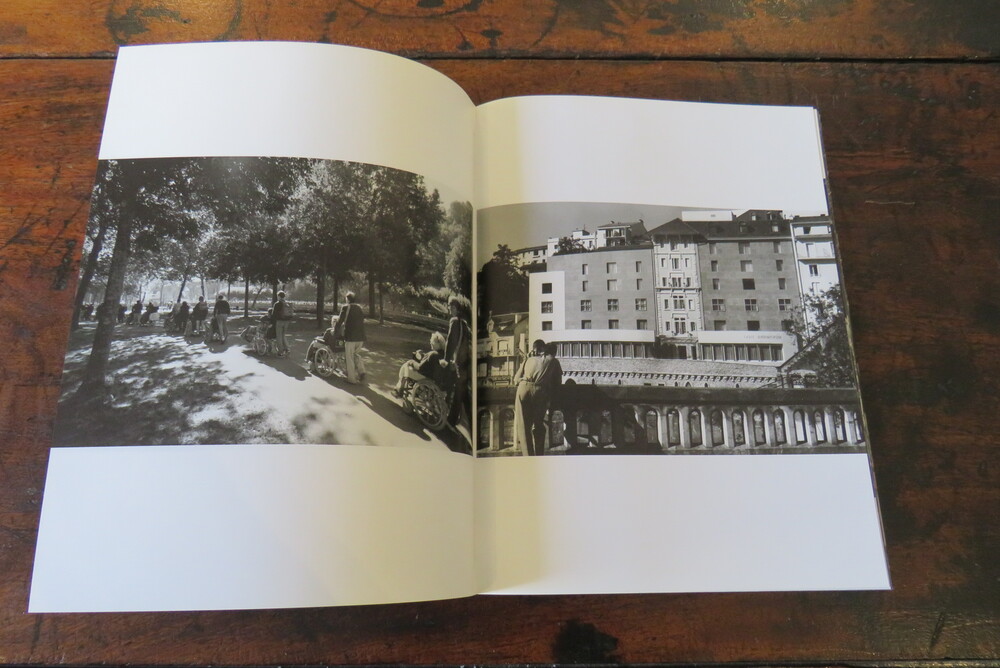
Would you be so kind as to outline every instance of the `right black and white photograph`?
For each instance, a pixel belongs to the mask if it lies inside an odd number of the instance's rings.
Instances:
[[[551,202],[501,206],[480,210],[477,215],[477,457],[576,454],[684,454],[857,453],[867,446],[832,219],[827,212],[771,209],[707,209],[635,204]]]

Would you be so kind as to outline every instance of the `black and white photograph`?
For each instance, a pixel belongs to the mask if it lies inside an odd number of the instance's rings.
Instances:
[[[449,196],[417,174],[378,165],[317,159],[256,157],[107,160],[100,162],[83,251],[54,439],[56,446],[207,444],[330,444],[437,448],[471,454],[471,203]]]
[[[827,212],[747,209],[709,209],[629,204],[556,202],[498,206],[477,212],[477,455],[827,453],[865,451],[866,442],[832,221]]]

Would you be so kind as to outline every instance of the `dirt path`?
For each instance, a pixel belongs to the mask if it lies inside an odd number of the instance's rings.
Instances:
[[[55,445],[208,444],[231,443],[301,443],[375,445],[463,450],[468,447],[468,426],[463,424],[459,431],[430,432],[416,418],[404,412],[390,392],[400,364],[415,348],[427,348],[430,331],[414,326],[368,323],[367,386],[352,385],[341,379],[322,379],[308,372],[304,353],[316,332],[308,323],[294,322],[289,337],[289,357],[255,356],[237,335],[246,323],[233,319],[228,342],[207,345],[199,339],[188,340],[156,328],[121,327],[112,349],[113,400],[104,407],[74,396],[89,349],[93,326],[85,326],[73,334],[67,356],[62,399],[54,437]]]

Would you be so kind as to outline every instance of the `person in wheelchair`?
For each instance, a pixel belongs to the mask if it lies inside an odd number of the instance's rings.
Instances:
[[[444,356],[446,341],[443,335],[438,332],[433,332],[430,338],[430,351],[417,350],[413,354],[413,358],[404,362],[400,367],[398,381],[392,392],[398,397],[402,396],[405,390],[417,382],[426,379],[434,381],[445,392],[451,383],[452,368]]]

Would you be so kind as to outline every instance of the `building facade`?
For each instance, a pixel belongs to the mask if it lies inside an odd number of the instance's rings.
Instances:
[[[704,324],[699,340],[699,357],[706,360],[744,362],[777,365],[797,352],[797,342],[789,330],[801,301],[796,260],[789,223],[780,212],[751,210],[726,221],[686,221],[687,225],[699,232],[703,242],[698,244],[698,256]]]
[[[661,354],[670,359],[698,359],[698,333],[704,329],[704,323],[701,294],[702,288],[698,260],[698,246],[702,239],[698,232],[678,218],[653,229],[649,233],[653,248],[655,306],[657,327],[656,331],[660,344]]]
[[[652,358],[655,336],[655,313],[652,301],[653,272],[651,246],[644,244],[629,246],[610,246],[587,252],[552,255],[547,262],[547,271],[529,274],[529,336],[531,340],[540,338],[547,342],[568,343],[570,352],[576,350],[581,357],[604,358]]]

